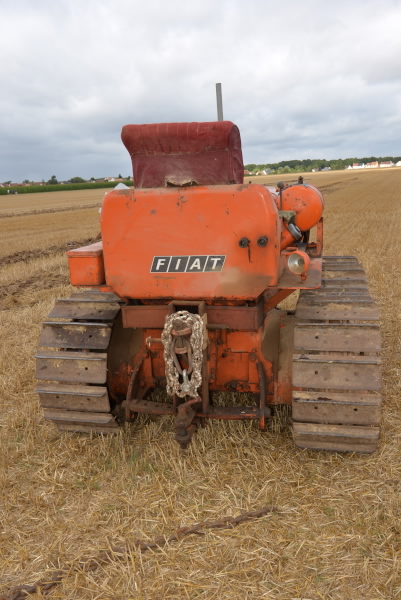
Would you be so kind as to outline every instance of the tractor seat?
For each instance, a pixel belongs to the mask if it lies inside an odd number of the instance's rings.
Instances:
[[[125,125],[122,130],[122,140],[132,159],[135,188],[153,188],[171,186],[214,185],[239,184],[243,183],[243,161],[239,128],[230,121],[216,121],[218,122],[167,123],[134,125]]]

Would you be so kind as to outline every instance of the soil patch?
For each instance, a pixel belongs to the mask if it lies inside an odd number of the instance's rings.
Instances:
[[[59,245],[54,245],[45,249],[22,251],[11,254],[0,259],[0,267],[5,265],[12,264],[22,261],[28,261],[43,257],[51,256],[58,252],[64,252],[81,246],[85,246],[97,242],[100,238],[100,233],[98,237],[85,239],[86,240],[73,241]]]

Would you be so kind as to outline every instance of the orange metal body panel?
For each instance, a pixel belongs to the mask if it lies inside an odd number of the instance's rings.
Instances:
[[[103,257],[102,241],[90,245],[68,251],[67,254],[69,264],[70,276],[70,281],[73,286],[99,286],[105,282],[105,275]]]
[[[279,273],[281,223],[275,202],[267,189],[260,185],[233,185],[178,188],[164,188],[114,191],[105,196],[101,216],[101,225],[106,276],[106,283],[121,297],[143,299],[203,299],[227,304],[256,299],[266,288],[277,284]],[[177,265],[187,264],[185,273],[176,269]],[[258,240],[264,237],[268,240],[265,246],[258,245]],[[240,239],[250,240],[246,247],[240,247]],[[209,260],[209,271],[202,270],[205,260]]]
[[[290,185],[283,189],[281,195],[281,201],[279,194],[277,202],[281,205],[278,207],[282,210],[290,210],[295,211],[296,215],[295,221],[297,226],[303,231],[307,231],[317,223],[321,217],[324,206],[323,196],[317,188],[311,185],[303,184],[301,185]]]
[[[266,381],[265,398],[266,405],[291,403],[291,393],[289,363],[292,357],[292,343],[285,340],[292,340],[290,328],[292,323],[284,311],[272,311],[258,328],[251,330],[234,331],[225,329],[213,329],[208,331],[207,362],[207,380],[209,391],[247,392],[258,396],[260,392],[260,378],[258,370],[258,362],[262,366]],[[112,390],[123,395],[127,388],[130,375],[139,365],[137,383],[138,389],[146,390],[159,387],[165,387],[165,370],[163,346],[160,339],[163,328],[146,327],[137,329],[140,339],[138,352],[131,358],[128,370],[116,373],[110,372]]]
[[[262,361],[268,385],[267,390],[270,402],[272,404],[274,390],[272,372],[272,363],[264,358],[261,348],[263,333],[263,327],[256,331],[237,331],[217,330],[209,331],[209,342],[207,350],[208,360],[208,382],[210,391],[235,391],[259,393],[259,379],[257,367],[257,361]],[[154,342],[141,367],[138,378],[139,387],[146,388],[160,387],[160,382],[164,380],[165,374],[165,367],[163,355],[163,345],[159,342]],[[143,346],[146,346],[145,340],[149,337],[156,340],[160,338],[162,329],[142,329]]]

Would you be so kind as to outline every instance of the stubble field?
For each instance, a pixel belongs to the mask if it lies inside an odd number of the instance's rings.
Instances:
[[[340,454],[304,451],[293,447],[288,420],[283,417],[261,434],[254,423],[212,423],[197,433],[186,453],[175,444],[171,418],[142,418],[113,437],[92,437],[61,433],[44,421],[34,389],[34,355],[41,325],[56,298],[71,294],[64,250],[95,239],[99,232],[99,211],[104,192],[98,190],[0,198],[0,595],[11,599],[10,590],[15,586],[50,579],[59,567],[65,568],[60,582],[50,593],[51,598],[76,599],[151,600],[156,599],[387,600],[401,598],[401,428],[400,420],[401,330],[400,224],[401,220],[401,169],[385,169],[366,172],[351,171],[307,174],[305,180],[320,187],[325,197],[325,254],[358,256],[367,272],[371,293],[381,307],[384,382],[382,432],[379,450],[373,455]],[[203,535],[190,535],[141,553],[135,541],[149,542],[160,536],[172,536],[179,528],[268,507],[276,509],[259,518],[228,529],[203,529]],[[252,183],[276,183],[276,177],[258,178]],[[30,597],[43,598],[43,589]]]

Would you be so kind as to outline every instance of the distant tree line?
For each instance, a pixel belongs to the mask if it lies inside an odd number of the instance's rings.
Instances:
[[[115,182],[95,182],[73,183],[60,183],[49,180],[49,182],[38,185],[27,185],[12,187],[13,186],[0,187],[0,195],[15,194],[38,193],[60,191],[65,191],[102,188],[114,188],[118,184]],[[128,186],[133,186],[133,181],[132,180],[124,180],[124,184]]]
[[[245,165],[244,168],[254,174],[259,171],[268,170],[273,174],[278,173],[305,172],[318,171],[330,168],[332,170],[340,170],[345,169],[354,163],[368,163],[377,161],[380,162],[391,161],[395,163],[401,160],[401,156],[395,157],[388,156],[382,157],[371,156],[369,157],[358,158],[334,159],[330,160],[322,159],[314,159],[292,160],[282,161],[275,163],[256,164],[252,163]]]

